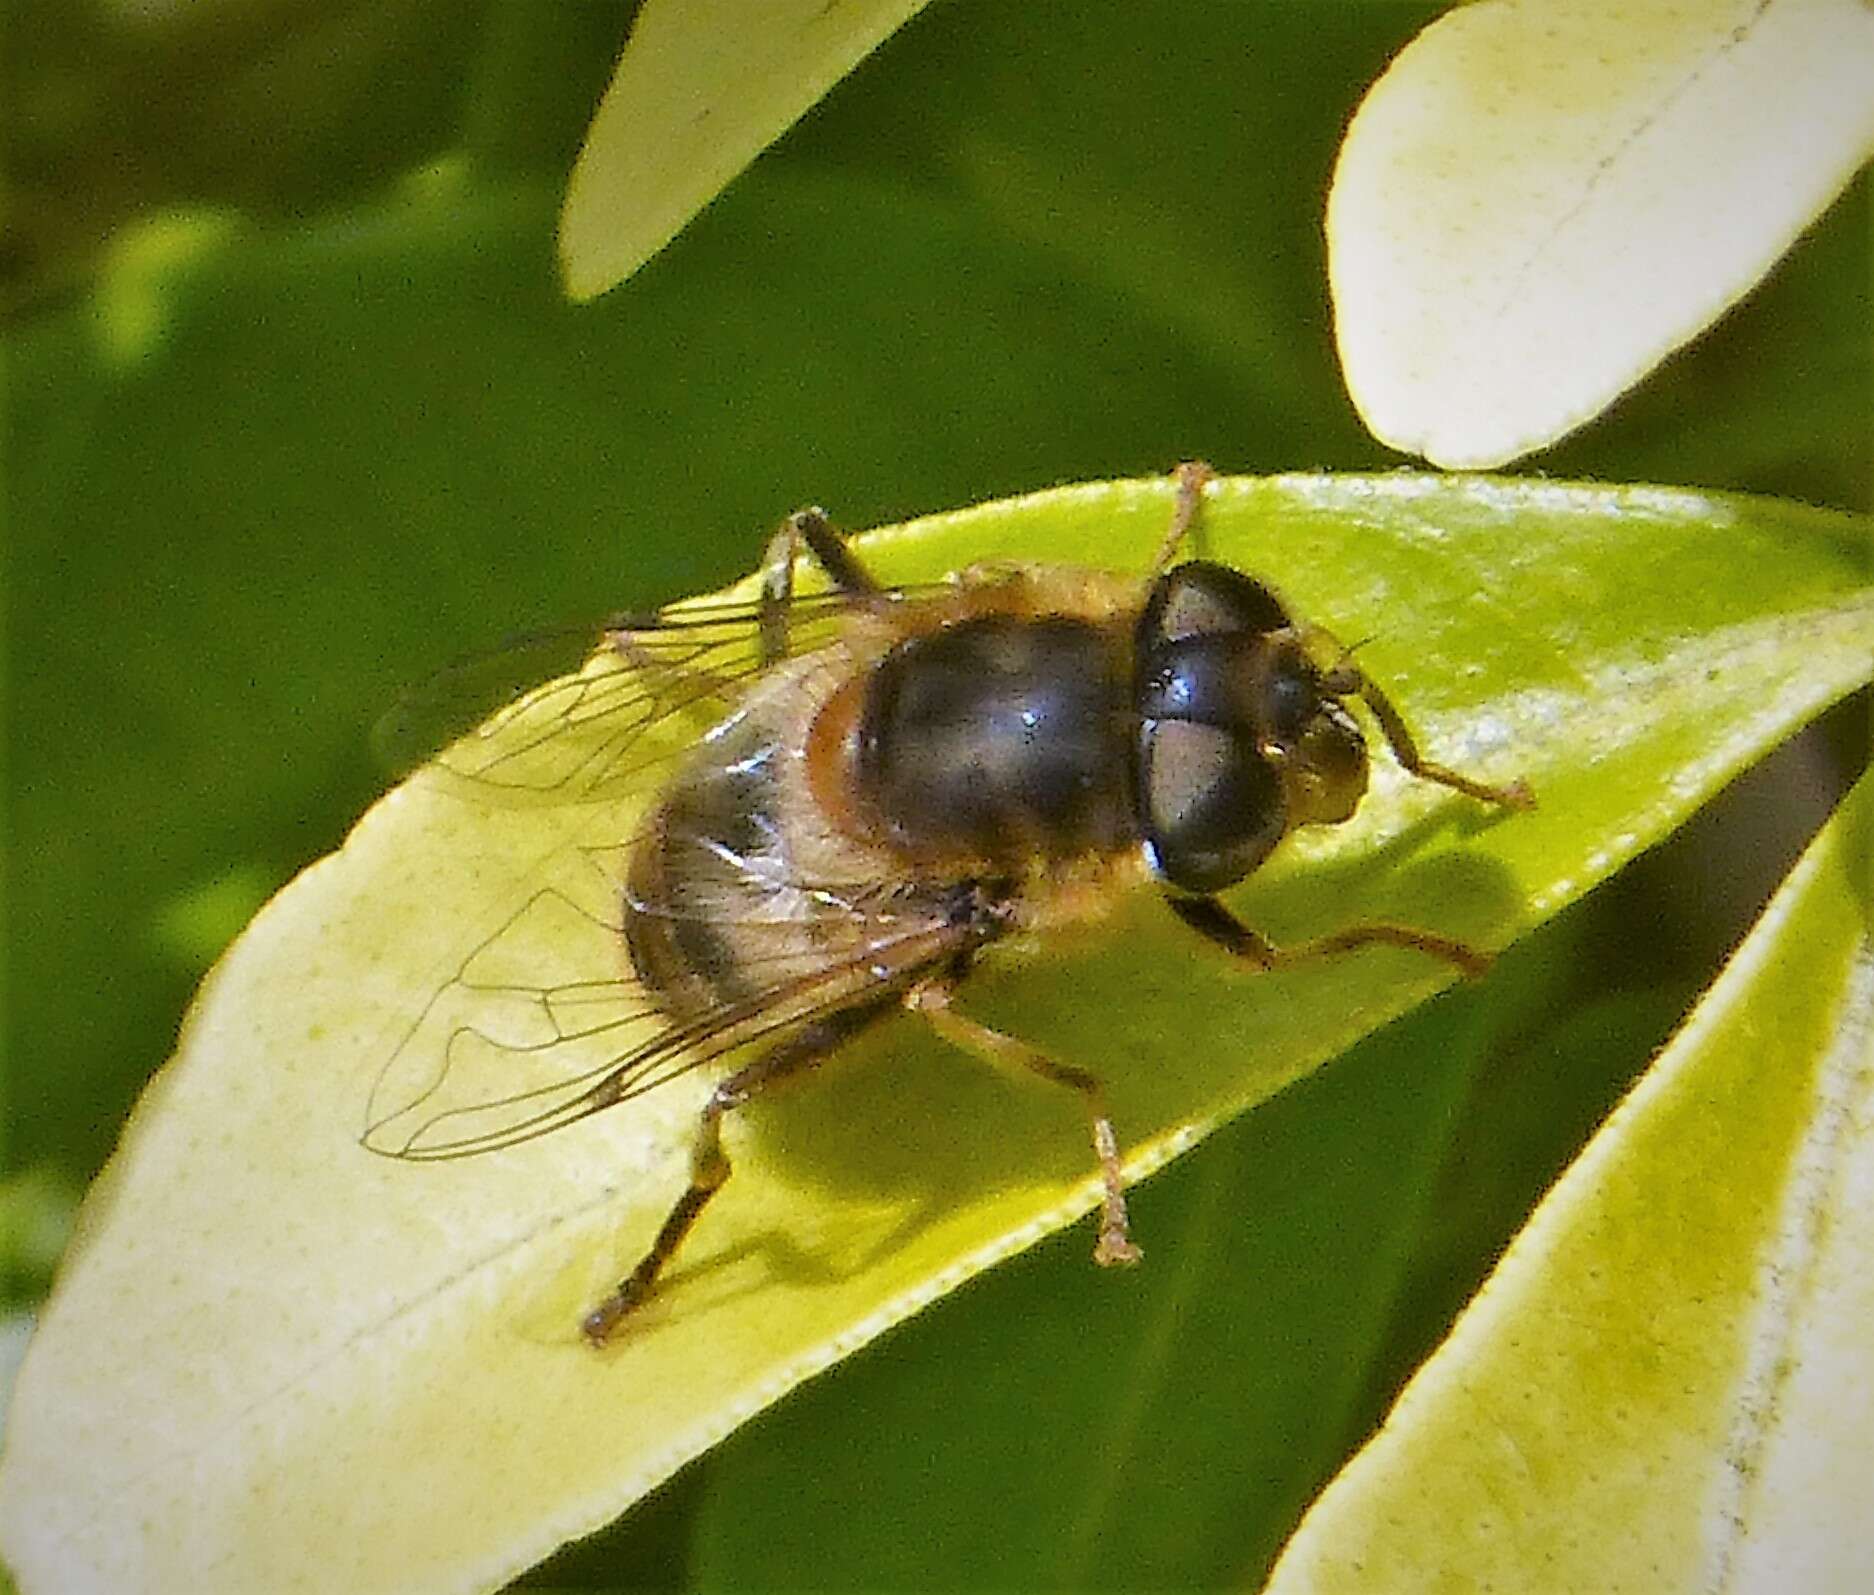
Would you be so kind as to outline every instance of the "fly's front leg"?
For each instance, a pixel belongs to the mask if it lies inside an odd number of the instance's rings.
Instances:
[[[1267,970],[1376,945],[1409,948],[1446,961],[1468,977],[1479,977],[1489,969],[1493,955],[1461,941],[1408,926],[1378,922],[1355,925],[1309,941],[1282,948],[1243,922],[1214,896],[1173,896],[1167,898],[1172,909],[1183,921],[1229,954]]]
[[[1184,541],[1191,534],[1201,511],[1204,490],[1215,477],[1215,470],[1205,462],[1192,460],[1180,464],[1174,474],[1175,497],[1173,516],[1149,570],[1154,578],[1171,565]]]
[[[1094,1261],[1104,1267],[1139,1263],[1143,1253],[1131,1239],[1117,1139],[1100,1082],[1088,1072],[1055,1061],[1027,1043],[975,1021],[950,1006],[953,976],[932,979],[914,988],[905,998],[905,1007],[923,1016],[944,1040],[1001,1068],[1027,1071],[1079,1093],[1090,1119],[1093,1145],[1103,1185],[1099,1238],[1094,1251]]]
[[[733,1169],[721,1142],[721,1118],[762,1092],[810,1070],[867,1025],[891,1010],[896,998],[877,999],[811,1023],[720,1083],[712,1092],[703,1109],[691,1150],[691,1171],[688,1185],[665,1219],[646,1255],[622,1282],[581,1320],[581,1333],[595,1347],[602,1346],[624,1318],[642,1304],[712,1198],[727,1181]]]
[[[877,593],[881,588],[855,557],[820,508],[810,506],[789,516],[769,540],[761,563],[760,635],[763,664],[770,664],[788,655],[788,614],[792,604],[795,562],[803,549],[815,559],[837,590],[854,595]]]
[[[1383,690],[1350,661],[1346,659],[1323,679],[1324,689],[1336,695],[1359,695],[1370,708],[1399,766],[1418,778],[1440,784],[1478,800],[1518,810],[1535,809],[1536,798],[1527,784],[1520,779],[1499,785],[1480,782],[1446,766],[1424,759],[1405,721]]]

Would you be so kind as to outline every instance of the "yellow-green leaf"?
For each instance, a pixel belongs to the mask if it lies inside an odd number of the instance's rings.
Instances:
[[[1382,1431],[1315,1504],[1275,1571],[1271,1595],[1331,1590],[1548,1589],[1645,1592],[1860,1588],[1874,1559],[1867,1488],[1874,1469],[1874,944],[1870,944],[1869,847],[1874,835],[1874,787],[1865,781],[1813,846],[1689,1022],[1544,1203],[1447,1342],[1408,1387]]]
[[[1486,0],[1454,9],[1406,48],[1367,95],[1342,148],[1328,207],[1330,273],[1340,352],[1348,387],[1367,425],[1383,442],[1449,467],[1495,467],[1578,428],[1743,296],[1874,152],[1874,10],[1862,0],[1722,0],[1687,6],[1608,0]]]
[[[615,285],[664,247],[688,221],[840,79],[924,4],[926,0],[764,0],[754,7],[721,0],[646,0],[571,175],[560,223],[560,254],[567,291],[574,299],[588,299]]]
[[[555,982],[615,977],[624,955],[595,922],[528,909],[542,883],[591,888],[590,848],[628,835],[631,812],[466,802],[461,784],[429,770],[373,808],[345,844],[266,907],[208,979],[170,1066],[150,1089],[92,1196],[16,1388],[0,1475],[0,1549],[28,1588],[485,1588],[605,1521],[754,1411],[979,1270],[1087,1210],[1095,1184],[1076,1106],[1043,1088],[994,1078],[897,1022],[797,1093],[737,1117],[729,1140],[738,1171],[659,1294],[602,1355],[578,1340],[577,1315],[638,1256],[684,1181],[688,1127],[706,1083],[693,1076],[568,1130],[491,1157],[419,1166],[376,1157],[358,1145],[374,1089],[414,1026],[437,1047],[457,1023],[482,1023],[459,976],[490,938]],[[1434,755],[1487,777],[1526,776],[1543,798],[1535,814],[1490,815],[1377,759],[1373,792],[1353,823],[1299,837],[1232,899],[1254,922],[1285,941],[1365,918],[1403,919],[1493,944],[1555,911],[1667,830],[1744,764],[1868,674],[1874,631],[1862,520],[1784,504],[1677,492],[1402,476],[1234,479],[1217,483],[1204,524],[1210,552],[1265,573],[1303,614],[1352,638]],[[1145,900],[1122,910],[1104,937],[970,984],[965,1007],[1104,1076],[1136,1176],[1438,988],[1449,975],[1408,950],[1380,950],[1270,977],[1227,968]],[[997,555],[1141,566],[1164,529],[1170,488],[1157,481],[1090,483],[875,533],[863,554],[889,580],[925,577]],[[1146,1227],[1147,1268],[1170,1263]]]

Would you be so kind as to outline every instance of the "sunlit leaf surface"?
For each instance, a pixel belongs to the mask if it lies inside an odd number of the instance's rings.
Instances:
[[[1874,792],[1865,781],[1810,851],[1684,1029],[1549,1197],[1444,1347],[1411,1384],[1384,1429],[1313,1508],[1275,1574],[1274,1595],[1340,1589],[1530,1588],[1656,1591],[1859,1588],[1874,1557],[1866,1497],[1874,1451],[1874,995],[1868,867]]]
[[[833,85],[924,4],[922,0],[766,0],[754,7],[723,0],[649,0],[642,8],[570,178],[560,224],[560,253],[567,290],[576,299],[592,298],[623,279],[658,251],[702,208]]]
[[[1338,343],[1349,389],[1370,429],[1385,442],[1452,468],[1497,466],[1574,430],[1743,296],[1874,152],[1874,11],[1861,0],[1730,0],[1684,7],[1596,0],[1489,0],[1456,8],[1406,48],[1365,99],[1343,145],[1327,212]]]
[[[602,1355],[578,1341],[577,1315],[640,1251],[684,1179],[684,1143],[705,1082],[695,1076],[565,1132],[489,1158],[412,1167],[358,1146],[373,1090],[406,1034],[496,929],[527,922],[511,949],[571,981],[615,976],[623,954],[590,922],[524,921],[530,897],[630,828],[628,812],[476,802],[431,770],[400,788],[260,915],[207,981],[172,1065],[149,1091],[92,1198],[16,1390],[0,1487],[0,1548],[28,1588],[474,1588],[492,1585],[615,1513],[756,1410],[971,1274],[1085,1212],[1094,1195],[1077,1111],[1045,1090],[991,1077],[897,1023],[807,1089],[751,1112],[731,1135],[738,1171],[656,1301]],[[1296,840],[1234,900],[1279,940],[1370,917],[1402,918],[1495,945],[1557,910],[1664,832],[1734,772],[1866,675],[1874,628],[1858,520],[1779,504],[1675,492],[1395,477],[1235,479],[1217,485],[1207,518],[1208,551],[1265,573],[1307,617],[1366,642],[1360,655],[1439,757],[1489,777],[1526,776],[1542,796],[1536,814],[1489,815],[1378,760],[1373,793],[1353,823]],[[1119,914],[1105,937],[968,987],[971,1008],[1104,1075],[1136,1175],[1416,1002],[1449,977],[1414,953],[1384,950],[1270,978],[1224,968],[1147,901]],[[874,534],[863,552],[888,579],[912,580],[996,555],[1140,566],[1162,533],[1171,495],[1163,480],[1094,484],[981,507]]]

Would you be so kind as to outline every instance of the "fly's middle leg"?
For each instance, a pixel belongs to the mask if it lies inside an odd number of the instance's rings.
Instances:
[[[853,595],[877,593],[881,587],[852,553],[822,509],[810,507],[792,513],[769,540],[761,562],[762,584],[759,620],[762,662],[767,665],[788,656],[788,615],[793,601],[794,567],[803,549],[819,564],[836,590]]]
[[[944,1040],[1001,1068],[1027,1071],[1079,1093],[1089,1116],[1094,1152],[1103,1184],[1099,1236],[1093,1256],[1101,1266],[1133,1265],[1142,1259],[1141,1249],[1131,1240],[1118,1143],[1101,1084],[1095,1076],[1075,1067],[1059,1063],[1025,1042],[984,1025],[949,1006],[953,991],[951,976],[925,981],[905,996],[905,1007],[923,1016]]]
[[[581,1320],[581,1334],[595,1347],[602,1346],[622,1321],[648,1298],[665,1268],[689,1234],[706,1206],[728,1180],[733,1168],[721,1142],[721,1119],[759,1094],[812,1069],[864,1027],[891,1010],[896,998],[877,999],[813,1022],[772,1047],[714,1088],[703,1108],[691,1150],[691,1171],[688,1185],[663,1222],[646,1255],[620,1284]]]

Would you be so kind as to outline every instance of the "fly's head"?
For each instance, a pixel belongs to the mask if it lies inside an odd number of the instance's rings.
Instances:
[[[1174,890],[1208,893],[1233,885],[1251,873],[1290,830],[1298,825],[1336,823],[1351,817],[1367,787],[1368,753],[1360,728],[1342,701],[1361,684],[1343,649],[1323,631],[1296,623],[1268,587],[1228,567],[1199,561],[1176,567],[1157,579],[1136,625],[1134,793],[1140,831],[1155,872]]]

